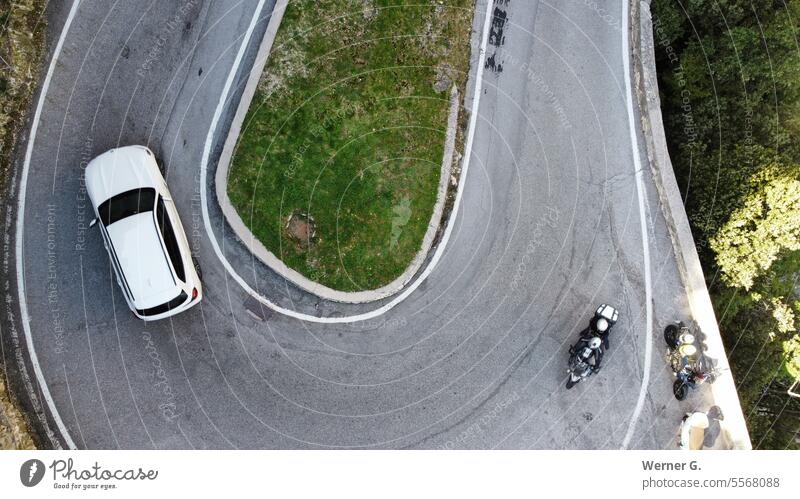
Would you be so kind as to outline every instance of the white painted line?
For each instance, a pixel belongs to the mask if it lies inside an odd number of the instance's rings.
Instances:
[[[37,357],[31,333],[25,291],[23,255],[24,217],[27,181],[32,154],[42,110],[56,63],[62,49],[68,30],[80,4],[81,0],[74,0],[73,4],[61,32],[46,74],[34,114],[30,136],[27,146],[22,169],[17,207],[16,238],[15,245],[16,273],[22,325],[29,354],[35,375],[44,399],[62,437],[70,450],[77,448],[60,416],[50,392]]]
[[[647,228],[645,204],[644,205],[645,194],[643,172],[641,165],[640,152],[637,138],[632,88],[631,83],[629,41],[629,0],[623,0],[622,25],[622,50],[629,131],[632,144],[635,176],[638,200],[644,264],[646,321],[645,326],[645,353],[642,382],[640,389],[636,406],[630,420],[626,434],[620,448],[625,450],[630,443],[643,408],[648,389],[652,359],[652,343],[651,339],[652,325],[652,299],[649,239]]]
[[[300,320],[317,323],[349,323],[367,320],[377,317],[387,312],[406,299],[430,275],[443,254],[455,224],[462,196],[472,152],[472,148],[477,122],[479,105],[482,93],[482,84],[493,2],[488,0],[477,64],[476,79],[467,138],[459,183],[451,214],[441,240],[431,260],[419,278],[394,299],[385,305],[372,311],[354,316],[329,318],[319,317],[297,312],[280,306],[263,297],[249,286],[241,276],[235,271],[222,252],[212,230],[208,210],[207,179],[209,158],[215,132],[222,114],[234,79],[265,1],[261,0],[243,40],[220,97],[205,143],[201,164],[201,200],[204,225],[215,253],[229,274],[245,291],[264,305],[281,314]]]

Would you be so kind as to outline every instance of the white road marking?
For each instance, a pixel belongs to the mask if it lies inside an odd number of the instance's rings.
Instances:
[[[77,448],[60,416],[50,392],[37,357],[32,337],[25,293],[23,250],[24,222],[24,213],[27,181],[32,154],[42,110],[56,64],[69,28],[82,0],[74,0],[73,4],[61,32],[46,74],[34,114],[30,136],[27,146],[22,169],[17,207],[16,238],[15,245],[16,271],[17,283],[22,325],[28,350],[35,375],[45,401],[61,435],[69,449]]]
[[[652,321],[652,298],[649,241],[646,219],[646,211],[644,202],[645,196],[643,173],[641,165],[639,146],[636,133],[634,107],[632,96],[630,65],[629,38],[629,0],[623,0],[622,24],[623,54],[624,75],[629,128],[633,151],[634,167],[638,200],[643,250],[645,286],[645,304],[646,314],[645,333],[646,337],[644,362],[642,382],[636,406],[630,420],[626,434],[620,448],[626,450],[632,438],[642,410],[648,389],[652,359],[652,343],[651,339]]]
[[[431,260],[421,275],[399,295],[387,304],[372,311],[357,315],[345,317],[325,318],[297,312],[277,305],[253,290],[233,268],[222,252],[212,230],[207,205],[208,200],[207,189],[207,171],[214,135],[225,106],[234,79],[264,4],[264,0],[261,0],[250,23],[225,84],[206,139],[201,164],[201,200],[204,225],[215,253],[229,274],[245,291],[264,305],[281,314],[300,320],[317,323],[349,323],[367,320],[377,317],[387,312],[406,299],[432,272],[444,252],[456,221],[471,157],[480,101],[482,93],[482,84],[489,31],[491,24],[493,0],[488,0],[477,64],[476,80],[469,125],[460,179],[450,217],[441,240]]]

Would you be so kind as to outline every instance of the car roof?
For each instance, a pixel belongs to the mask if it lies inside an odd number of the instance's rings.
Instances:
[[[117,221],[106,227],[124,277],[133,296],[133,300],[137,309],[145,309],[165,303],[179,294],[181,289],[174,278],[158,232],[152,210],[127,217]]]
[[[147,187],[157,187],[158,181],[152,177],[151,169],[147,168],[147,164],[156,161],[147,148],[140,146],[128,146],[110,150],[93,159],[86,168],[85,177],[87,188],[93,197],[93,201],[99,205],[104,201],[120,193],[135,189]]]

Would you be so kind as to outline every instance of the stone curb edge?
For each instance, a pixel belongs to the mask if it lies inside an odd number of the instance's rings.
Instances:
[[[418,272],[434,247],[444,217],[449,183],[452,170],[460,104],[460,97],[457,87],[453,86],[450,95],[450,104],[444,152],[436,201],[431,219],[420,249],[404,272],[397,279],[378,289],[355,292],[338,291],[313,281],[287,266],[258,240],[247,227],[230,201],[227,192],[227,177],[242,125],[256,91],[261,75],[266,64],[289,0],[278,0],[271,15],[269,23],[248,78],[217,164],[214,183],[215,192],[223,215],[236,236],[254,257],[285,279],[302,289],[323,299],[337,302],[354,304],[374,302],[391,296],[403,290]]]
[[[640,112],[649,162],[668,227],[680,273],[683,280],[692,314],[700,329],[705,333],[709,356],[719,360],[718,365],[723,374],[711,386],[712,395],[716,404],[722,409],[734,449],[751,449],[751,442],[720,332],[681,195],[673,169],[667,146],[661,111],[655,57],[655,45],[650,7],[650,0],[632,0],[633,8],[638,10],[638,14],[633,14],[635,41],[632,45],[634,53],[634,85]]]

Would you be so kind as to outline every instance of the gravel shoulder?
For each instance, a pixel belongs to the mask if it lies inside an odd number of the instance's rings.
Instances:
[[[29,125],[28,120],[42,73],[42,64],[48,48],[47,43],[51,36],[51,24],[58,24],[60,7],[51,7],[48,11],[44,0],[22,0],[14,2],[0,1],[0,106],[0,192],[5,202],[13,201],[14,196],[9,194],[8,189],[12,190],[15,178],[15,156],[23,149]],[[25,392],[23,383],[15,382],[21,369],[14,355],[13,328],[7,322],[0,325],[0,409],[0,449],[35,449],[37,438],[32,430],[33,426],[25,416],[19,396]],[[6,274],[7,268],[5,264],[0,272],[6,282],[5,291],[9,290]],[[9,207],[3,203],[0,207],[0,214],[7,216]]]

